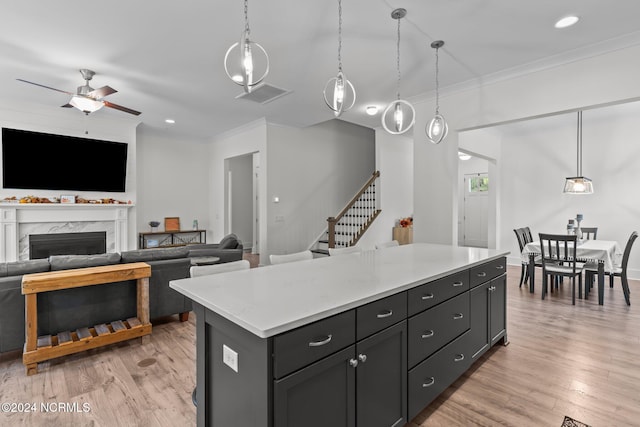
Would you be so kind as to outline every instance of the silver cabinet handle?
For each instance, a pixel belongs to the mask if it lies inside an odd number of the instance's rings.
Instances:
[[[496,287],[494,286],[492,286],[487,289],[492,292],[496,290]]]
[[[457,313],[453,315],[453,319],[456,320],[462,319],[464,317],[463,313]]]
[[[459,282],[455,282],[451,285],[453,285],[453,287],[458,287],[463,286],[463,282],[457,281]]]
[[[435,378],[434,377],[430,377],[427,382],[423,383],[422,386],[424,388],[432,386],[435,382]]]
[[[500,270],[504,270],[504,266],[503,265],[499,265],[495,267],[497,268],[496,269]]]
[[[464,354],[459,354],[454,358],[454,362],[458,362],[463,361],[465,357]]]
[[[364,354],[359,354],[358,356],[358,360],[363,363],[365,363],[367,359],[367,356]]]
[[[429,338],[434,336],[434,331],[432,330],[428,330],[430,331],[426,331],[423,335],[422,333],[421,337],[423,339]]]
[[[378,319],[385,318],[389,317],[393,315],[393,311],[390,309],[388,309],[384,311],[377,314],[377,317]]]
[[[482,273],[477,273],[477,276],[480,277],[486,277],[487,275],[487,273],[485,272],[480,272]]]
[[[435,296],[431,293],[427,294],[426,294],[421,297],[422,301],[423,300],[433,299],[434,297]]]
[[[349,365],[354,368],[356,368],[358,364],[358,360],[353,358],[349,360]]]
[[[328,334],[326,339],[319,341],[313,341],[308,343],[308,346],[311,347],[315,347],[322,346],[327,344],[331,341],[332,337],[332,335],[330,334]]]

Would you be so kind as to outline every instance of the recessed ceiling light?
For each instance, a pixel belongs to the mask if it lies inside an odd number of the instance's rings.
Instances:
[[[175,120],[173,119],[165,119],[165,122],[169,124],[175,124]]]
[[[579,21],[579,17],[575,16],[567,16],[562,18],[555,23],[555,28],[556,28],[560,29],[569,27],[575,24]]]
[[[366,113],[371,116],[373,116],[377,114],[378,112],[378,107],[376,106],[371,105],[366,107]]]

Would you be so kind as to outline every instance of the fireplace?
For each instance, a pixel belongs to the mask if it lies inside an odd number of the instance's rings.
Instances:
[[[29,259],[47,258],[51,255],[85,255],[106,253],[106,243],[107,241],[106,232],[82,232],[78,233],[29,234]]]

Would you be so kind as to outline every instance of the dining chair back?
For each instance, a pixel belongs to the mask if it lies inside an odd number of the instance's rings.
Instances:
[[[610,287],[613,287],[614,283],[614,277],[620,277],[624,295],[627,305],[630,305],[630,293],[627,274],[627,270],[630,253],[634,243],[638,236],[638,232],[633,230],[625,246],[623,254],[621,265],[615,265],[613,271],[605,271],[605,275],[609,275]],[[597,273],[597,265],[593,265],[586,273],[586,284],[592,284]]]
[[[579,298],[582,298],[582,272],[585,266],[576,259],[577,241],[577,235],[553,234],[539,233],[541,253],[543,279],[542,292],[542,299],[544,299],[547,291],[548,278],[558,279],[564,277],[570,277],[572,280],[572,304],[575,304],[575,280],[578,276],[579,284]],[[553,291],[553,284],[549,286]],[[556,285],[559,282],[555,280]]]
[[[250,268],[250,264],[248,260],[238,260],[240,261],[235,261],[218,264],[210,265],[194,266],[190,267],[190,277],[197,277],[214,274],[233,271],[249,269]]]
[[[518,242],[520,253],[522,253],[527,243],[533,242],[532,234],[529,227],[521,227],[513,230],[516,236]],[[528,264],[522,261],[521,266],[521,274],[519,286],[520,287],[529,280],[529,274]],[[535,266],[540,267],[542,266],[539,255],[535,260]]]
[[[273,254],[270,255],[270,260],[271,264],[279,264],[298,261],[309,260],[313,259],[313,254],[309,249],[304,251],[288,254],[279,255]]]
[[[596,240],[597,238],[598,227],[581,227],[580,229],[582,233],[582,239],[585,240]]]
[[[399,242],[396,240],[392,240],[390,241],[382,242],[378,243],[375,245],[376,249],[399,246]]]
[[[330,256],[344,255],[349,254],[358,253],[363,252],[361,248],[357,246],[348,246],[350,247],[340,248],[330,248],[328,249]]]

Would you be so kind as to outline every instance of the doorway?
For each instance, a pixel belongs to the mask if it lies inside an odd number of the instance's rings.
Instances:
[[[235,233],[242,242],[245,250],[249,250],[253,253],[257,253],[259,229],[257,209],[258,203],[257,197],[258,191],[258,170],[259,166],[257,153],[251,153],[225,159],[225,211],[225,234]]]
[[[484,173],[464,174],[464,181],[463,221],[463,237],[462,242],[463,246],[488,248],[488,225],[489,183],[488,173]]]

